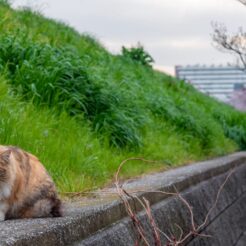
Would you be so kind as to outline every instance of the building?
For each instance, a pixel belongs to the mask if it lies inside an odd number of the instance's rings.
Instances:
[[[244,90],[246,87],[246,72],[236,67],[228,66],[200,66],[196,65],[194,66],[176,66],[175,71],[176,77],[184,80],[192,84],[196,88],[202,92],[203,92],[225,102],[230,102],[233,94],[237,91]]]

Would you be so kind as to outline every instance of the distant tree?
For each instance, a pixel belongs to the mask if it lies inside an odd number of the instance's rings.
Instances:
[[[246,6],[246,0],[237,0],[240,2]]]
[[[244,87],[243,89],[235,91],[232,95],[232,96],[229,103],[233,106],[239,110],[244,111],[246,111],[246,90]]]
[[[241,26],[238,31],[238,32],[234,34],[228,33],[227,29],[225,25],[216,23],[217,24],[213,24],[214,29],[213,38],[215,44],[218,49],[225,52],[228,52],[236,56],[236,64],[234,64],[246,72],[246,33]],[[243,89],[234,91],[230,100],[230,104],[239,109],[239,110],[246,111],[246,88],[241,88]],[[246,6],[246,0],[237,0],[245,6]]]
[[[214,42],[217,48],[222,51],[228,52],[232,54],[236,55],[237,60],[236,65],[245,70],[246,70],[246,32],[242,29],[244,28],[239,28],[238,32],[234,34],[232,34],[228,33],[226,26],[222,24],[214,23],[213,26],[214,30],[213,37]],[[245,6],[246,6],[246,0],[237,0],[241,3]]]
[[[153,64],[154,60],[148,52],[144,50],[144,48],[139,42],[136,47],[127,48],[123,46],[122,49],[122,54],[123,56],[139,63],[145,66],[152,67],[152,62]]]
[[[241,28],[239,28],[238,32],[235,34],[229,34],[226,27],[222,24],[213,24],[214,28],[213,39],[217,48],[222,51],[228,52],[232,54],[236,55],[236,65],[240,67],[241,68],[246,70],[246,32]]]

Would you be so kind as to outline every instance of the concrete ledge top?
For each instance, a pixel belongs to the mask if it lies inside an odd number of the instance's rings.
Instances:
[[[134,190],[134,189],[138,190],[142,188],[145,189],[150,188],[155,190],[157,189],[161,189],[170,185],[175,185],[175,183],[179,183],[181,181],[188,180],[196,183],[196,177],[199,177],[198,182],[227,171],[232,168],[239,164],[243,164],[243,160],[246,160],[246,152],[238,152],[233,154],[205,161],[199,162],[184,166],[176,168],[163,172],[144,176],[144,177],[133,181],[123,186],[128,190]],[[182,187],[180,191],[184,189],[182,189]]]
[[[123,204],[118,200],[116,195],[113,195],[114,189],[106,189],[105,193],[103,189],[100,194],[94,198],[83,198],[73,203],[69,203],[65,204],[65,216],[61,218],[31,219],[27,220],[11,220],[0,223],[0,245],[70,245],[77,241],[82,239],[111,224],[125,217],[126,213]],[[160,195],[155,195],[147,190],[163,190],[168,191],[172,190],[174,186],[181,191],[197,183],[226,172],[231,169],[237,166],[246,164],[246,152],[239,152],[227,156],[193,164],[156,174],[147,175],[136,180],[131,181],[124,185],[124,188],[131,191],[142,190],[138,195],[143,195],[153,204],[163,199]]]

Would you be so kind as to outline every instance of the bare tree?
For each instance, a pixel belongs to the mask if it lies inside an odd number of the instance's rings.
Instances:
[[[236,58],[236,62],[232,65],[236,66],[246,72],[246,30],[245,32],[241,26],[237,32],[238,33],[231,34],[233,33],[229,33],[225,25],[223,24],[213,23],[214,32],[213,35],[213,40],[216,47],[221,51],[233,54]],[[237,108],[238,109],[244,111],[246,110],[246,88],[242,88],[242,89],[234,91],[230,100],[230,104]],[[246,0],[236,0],[245,6],[246,6]]]
[[[222,51],[228,52],[233,54],[236,55],[237,59],[237,66],[245,70],[246,68],[246,32],[242,29],[244,28],[239,28],[238,32],[235,34],[229,34],[226,27],[222,24],[214,23],[213,25],[214,31],[213,35],[213,39],[217,48]],[[246,0],[241,0],[244,1],[246,6]]]
[[[213,38],[214,43],[217,48],[222,51],[231,53],[235,55],[236,55],[237,59],[236,65],[241,68],[241,69],[246,70],[246,32],[240,27],[237,33],[233,34],[228,33],[226,26],[222,24],[214,23],[212,24],[214,29]],[[246,6],[246,0],[237,0],[245,6]]]
[[[240,2],[244,5],[246,6],[246,0],[237,0]]]

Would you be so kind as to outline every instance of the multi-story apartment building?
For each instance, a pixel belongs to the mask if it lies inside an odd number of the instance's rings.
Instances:
[[[246,88],[246,72],[236,67],[226,66],[198,66],[200,65],[191,66],[176,66],[175,69],[176,77],[184,80],[194,85],[200,91],[217,98],[225,102],[229,102],[233,94],[237,91],[242,90]]]

